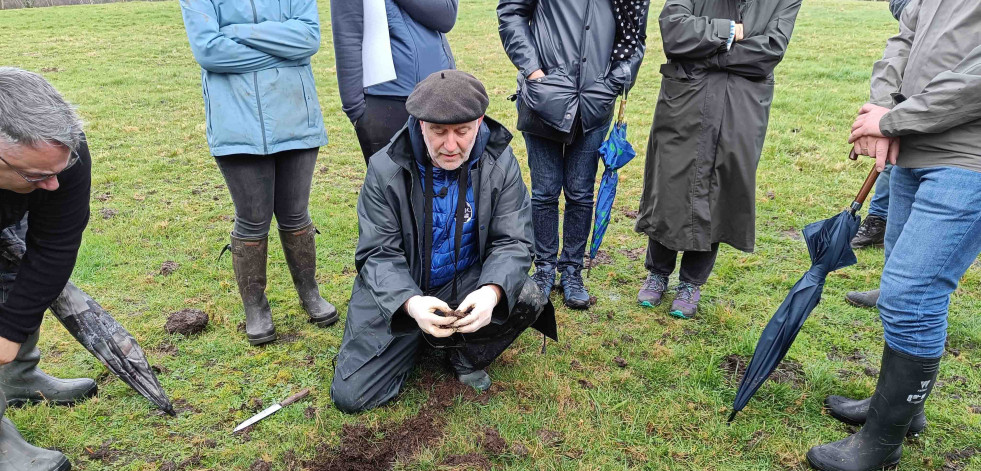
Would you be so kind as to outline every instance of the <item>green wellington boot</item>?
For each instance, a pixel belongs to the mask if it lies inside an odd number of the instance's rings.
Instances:
[[[316,253],[315,236],[317,232],[312,224],[305,228],[290,232],[280,231],[280,237],[288,267],[303,308],[308,314],[311,322],[320,327],[326,327],[336,323],[339,318],[336,308],[321,296],[316,278]]]
[[[29,336],[22,345],[14,361],[0,367],[0,389],[6,397],[6,405],[17,406],[27,403],[41,402],[45,400],[57,405],[70,405],[90,397],[97,393],[97,384],[92,380],[87,378],[71,379],[61,379],[50,376],[37,367],[41,356],[37,346],[39,331]]]
[[[233,257],[233,267],[240,295],[242,299],[246,318],[246,331],[248,340],[251,345],[259,345],[274,341],[277,338],[269,304],[265,294],[266,282],[266,268],[268,239],[250,240],[242,239],[232,236],[230,247]]]
[[[67,471],[71,469],[71,465],[65,456],[60,452],[36,447],[25,441],[11,421],[4,417],[0,422],[0,470],[7,471]],[[0,418],[5,413],[7,401],[0,390]]]

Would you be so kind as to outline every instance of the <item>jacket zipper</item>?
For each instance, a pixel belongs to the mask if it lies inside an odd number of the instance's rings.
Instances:
[[[259,94],[259,90],[257,76],[258,72],[253,72],[253,78],[259,121],[262,136],[263,146],[263,153],[268,155],[268,149],[266,137],[266,132],[264,124],[264,119],[262,109],[261,99]],[[254,0],[250,0],[253,12],[254,19],[254,23],[258,24],[257,12]]]

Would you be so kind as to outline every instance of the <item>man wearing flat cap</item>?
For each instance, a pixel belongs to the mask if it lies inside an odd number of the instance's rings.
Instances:
[[[502,125],[484,115],[489,101],[485,88],[474,76],[450,69],[434,73],[417,85],[405,104],[411,118],[388,146],[372,156],[358,203],[359,239],[355,257],[357,273],[349,305],[343,341],[337,359],[330,396],[341,411],[353,413],[375,408],[395,398],[412,369],[420,349],[428,346],[445,350],[454,373],[461,382],[484,391],[492,383],[484,369],[530,325],[555,338],[555,325],[553,309],[527,274],[532,262],[531,201],[509,143],[513,136]]]

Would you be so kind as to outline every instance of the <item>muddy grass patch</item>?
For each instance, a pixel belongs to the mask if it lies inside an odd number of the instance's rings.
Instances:
[[[799,363],[786,360],[780,363],[768,379],[779,383],[788,384],[797,387],[804,385],[805,375],[802,365]],[[734,354],[731,354],[723,359],[719,367],[722,371],[728,385],[733,386],[737,386],[740,382],[746,371],[750,358]]]
[[[942,468],[942,471],[967,471],[967,466],[973,457],[977,455],[981,455],[981,448],[975,447],[971,447],[963,449],[951,451],[945,455],[945,462]]]
[[[388,470],[397,462],[406,462],[425,447],[434,443],[443,436],[446,423],[446,410],[454,405],[458,399],[478,402],[494,393],[494,389],[484,394],[449,377],[439,378],[430,371],[425,371],[417,384],[412,387],[431,391],[428,400],[416,415],[399,424],[387,424],[370,428],[362,424],[352,424],[343,426],[339,446],[322,445],[318,449],[316,458],[304,464],[310,471],[365,471]]]

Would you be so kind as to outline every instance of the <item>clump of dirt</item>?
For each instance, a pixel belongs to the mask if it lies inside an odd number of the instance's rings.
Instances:
[[[261,398],[257,397],[252,397],[248,402],[244,403],[240,407],[241,410],[249,410],[253,412],[257,412],[264,409],[264,402]]]
[[[596,267],[602,265],[608,265],[613,263],[613,259],[611,255],[606,251],[600,250],[594,259],[590,259],[589,256],[585,257],[583,267],[585,268]]]
[[[589,381],[585,379],[580,379],[579,378],[578,383],[582,388],[589,390],[595,389],[595,385]]]
[[[458,319],[463,318],[470,314],[472,311],[472,309],[469,309],[465,311],[454,310],[452,311],[438,311],[441,316],[446,317],[453,317]]]
[[[630,219],[637,219],[639,216],[639,212],[635,210],[623,210],[623,215]]]
[[[646,255],[646,248],[640,247],[641,248],[629,249],[624,249],[620,250],[620,253],[630,260],[635,261],[639,260]]]
[[[179,333],[188,336],[196,334],[204,330],[208,323],[208,316],[205,312],[194,309],[184,309],[170,315],[165,325],[165,329],[169,334]]]
[[[120,451],[110,448],[113,442],[112,440],[106,440],[99,446],[93,449],[92,447],[85,447],[84,452],[90,460],[96,460],[107,463],[111,463],[119,459]]]
[[[873,377],[878,377],[879,373],[879,370],[871,366],[868,366],[864,368],[864,372],[866,376]]]
[[[555,447],[563,443],[564,439],[561,433],[556,431],[545,429],[541,429],[538,434],[539,438],[544,446],[549,447]]]
[[[117,210],[106,208],[104,208],[100,210],[100,214],[103,218],[105,220],[111,219],[112,218],[118,214]]]
[[[484,429],[484,434],[481,440],[481,446],[487,451],[492,454],[498,455],[503,453],[506,448],[506,443],[497,430],[489,427]]]
[[[446,410],[452,407],[458,398],[467,401],[480,401],[480,392],[451,378],[437,379],[431,371],[425,371],[416,387],[430,390],[429,399],[415,416],[399,424],[386,424],[371,428],[361,424],[345,425],[342,430],[339,446],[320,446],[314,459],[303,464],[311,471],[366,471],[389,470],[396,462],[408,460],[424,447],[434,443],[442,437],[446,422]]]
[[[618,367],[623,368],[627,367],[628,365],[627,361],[623,358],[619,356],[618,356],[613,359],[613,361]]]
[[[317,413],[317,409],[312,406],[308,406],[304,411],[304,417],[308,419],[312,419],[316,417]]]
[[[945,463],[941,469],[944,471],[961,471],[966,469],[967,463],[969,461],[976,455],[981,454],[981,448],[974,447],[970,447],[960,450],[955,450],[946,454],[945,457]]]
[[[517,457],[522,458],[526,457],[529,453],[528,448],[523,444],[519,442],[514,442],[510,448],[510,452]]]
[[[164,276],[167,276],[173,273],[179,268],[179,264],[174,261],[169,260],[162,263],[159,273]]]
[[[261,459],[256,459],[249,468],[249,471],[271,471],[271,464]]]
[[[448,466],[454,469],[481,470],[492,470],[492,464],[488,458],[482,455],[475,453],[469,453],[471,454],[459,455],[450,455],[442,463],[444,466]]]
[[[803,385],[805,376],[803,368],[800,363],[785,360],[779,364],[772,374],[769,376],[769,380],[785,384],[790,384],[798,387]],[[738,385],[745,373],[749,362],[748,358],[735,354],[731,354],[723,359],[720,368],[723,372],[727,383],[732,386]]]

